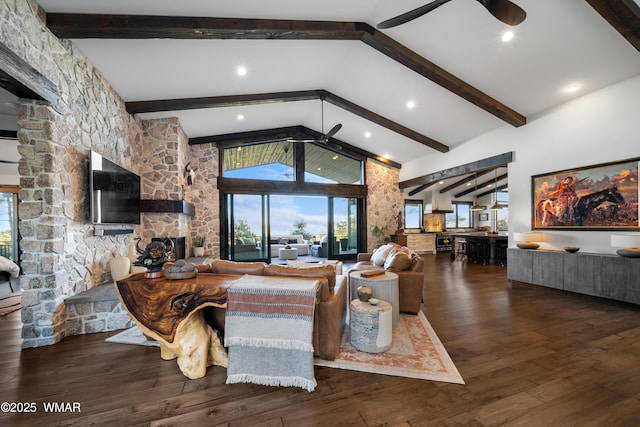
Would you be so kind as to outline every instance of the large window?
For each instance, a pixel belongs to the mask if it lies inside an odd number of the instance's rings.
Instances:
[[[445,216],[446,228],[450,229],[457,228],[472,228],[472,218],[471,203],[452,203],[453,213],[447,213]]]
[[[423,204],[422,200],[405,200],[404,211],[404,224],[405,228],[410,229],[421,229],[423,226]]]
[[[283,141],[238,145],[234,142],[222,144],[221,175],[217,181],[223,205],[221,223],[221,256],[236,260],[267,260],[278,256],[273,237],[280,235],[302,235],[308,247],[299,250],[301,256],[313,251],[315,257],[335,259],[353,259],[358,252],[364,251],[366,225],[364,221],[367,189],[364,185],[364,155],[347,149],[338,149],[329,143]]]
[[[294,156],[293,143],[286,141],[280,141],[278,142],[257,144],[234,147],[224,149],[223,156],[223,168],[222,173],[225,178],[233,178],[254,179],[274,181],[295,181]]]
[[[228,147],[223,150],[222,177],[227,178],[254,179],[272,181],[296,181],[296,167],[302,168],[302,164],[296,166],[296,152],[304,153],[304,182],[313,183],[363,185],[363,170],[362,161],[346,154],[317,143],[301,142],[294,142],[285,140],[283,141]]]
[[[305,174],[304,178],[305,182],[312,182],[338,184],[347,184],[358,185],[362,184],[362,167],[360,161],[347,156],[324,147],[319,146],[313,143],[305,143]]]

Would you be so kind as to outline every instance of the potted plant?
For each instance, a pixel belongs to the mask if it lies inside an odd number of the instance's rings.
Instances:
[[[205,237],[203,236],[199,236],[195,237],[193,243],[194,247],[193,249],[195,258],[196,257],[200,257],[204,256],[204,249]]]

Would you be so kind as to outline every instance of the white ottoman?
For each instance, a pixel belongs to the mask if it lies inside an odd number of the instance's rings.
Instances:
[[[364,302],[357,299],[350,302],[350,342],[351,346],[358,350],[370,353],[379,353],[387,351],[392,346],[392,308],[390,304],[379,299],[377,305],[373,305],[368,302]]]
[[[279,258],[285,260],[293,260],[297,259],[297,248],[292,248],[288,249],[284,248],[280,248],[279,251]]]

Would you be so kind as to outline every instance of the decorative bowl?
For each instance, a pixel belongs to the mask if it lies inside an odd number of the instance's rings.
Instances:
[[[578,247],[565,247],[564,250],[570,253],[574,253],[578,251],[579,251],[580,248]]]

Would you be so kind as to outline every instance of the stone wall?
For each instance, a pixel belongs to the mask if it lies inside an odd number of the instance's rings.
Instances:
[[[122,165],[137,172],[133,159],[141,157],[142,124],[126,112],[124,103],[88,60],[69,42],[57,40],[39,19],[37,3],[29,0],[0,0],[0,41],[58,87],[59,104],[53,107],[44,102],[25,101],[21,107],[18,134],[20,159],[19,226],[21,237],[20,245],[23,273],[19,282],[24,291],[22,299],[23,348],[52,344],[64,337],[67,314],[63,301],[68,297],[109,280],[109,262],[115,255],[126,255],[131,236],[98,237],[88,220],[88,153],[93,150]]]
[[[219,193],[217,186],[219,151],[215,145],[211,144],[189,145],[189,154],[196,176],[194,184],[188,187],[187,192],[189,199],[195,206],[196,214],[191,223],[192,230],[191,239],[197,236],[205,236],[205,254],[214,258],[220,258],[220,212]],[[188,243],[187,254],[191,255],[192,243]]]
[[[145,199],[166,200],[190,200],[186,196],[186,179],[184,171],[186,165],[189,161],[187,157],[188,139],[177,118],[150,120],[142,122],[144,143],[142,154],[136,161],[139,165],[141,177],[141,197]],[[141,247],[155,237],[187,237],[190,233],[190,219],[187,215],[171,213],[142,213],[142,219],[143,231]]]
[[[367,208],[367,250],[370,252],[383,243],[383,237],[375,233],[373,229],[377,227],[386,231],[387,237],[398,229],[398,215],[404,211],[404,196],[398,187],[399,179],[399,170],[382,164],[373,160],[366,161],[366,182],[368,187]]]

